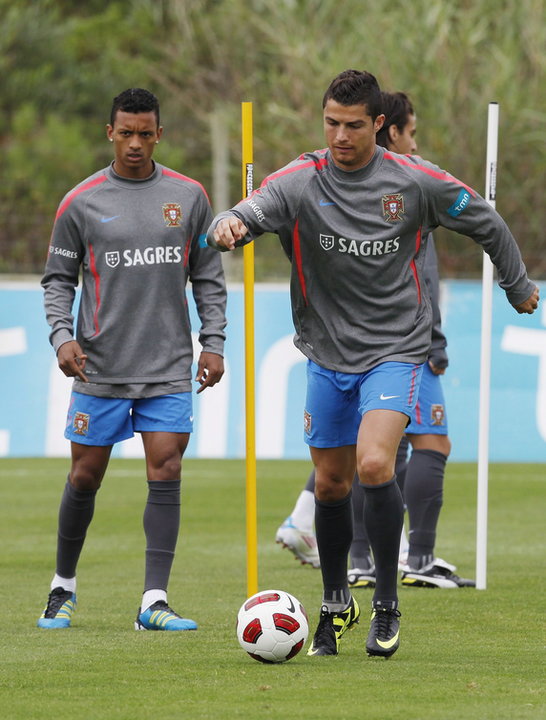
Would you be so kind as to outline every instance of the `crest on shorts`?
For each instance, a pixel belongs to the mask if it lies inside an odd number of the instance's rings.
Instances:
[[[403,220],[401,216],[404,212],[404,202],[403,195],[399,193],[383,195],[382,200],[384,219],[390,222]]]
[[[312,426],[311,418],[311,414],[307,411],[305,409],[304,414],[304,432],[309,435],[311,432],[311,424]]]
[[[88,434],[90,415],[80,412],[76,412],[74,416],[73,425],[73,430],[75,434],[84,436]]]
[[[321,247],[325,250],[331,250],[334,246],[334,237],[329,235],[320,234],[319,239],[320,237],[320,243]]]
[[[162,206],[165,223],[167,227],[178,227],[181,225],[182,215],[181,208],[178,203],[166,203],[162,205]]]
[[[109,251],[105,253],[106,264],[111,268],[115,268],[119,264],[120,260],[120,256],[119,251]]]
[[[444,426],[445,415],[444,406],[441,404],[433,404],[431,407],[431,419],[432,425],[437,426]]]

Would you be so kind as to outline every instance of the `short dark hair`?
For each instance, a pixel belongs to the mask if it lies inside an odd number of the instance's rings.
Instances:
[[[122,92],[114,98],[111,111],[110,119],[110,123],[113,127],[117,111],[121,111],[135,114],[149,112],[155,112],[158,127],[160,122],[159,106],[159,102],[156,96],[148,90],[140,88],[130,88]]]
[[[385,120],[382,127],[376,134],[376,143],[386,148],[389,137],[388,131],[390,126],[395,125],[401,133],[407,124],[410,116],[415,114],[413,107],[409,98],[405,93],[401,92],[387,93],[389,92],[381,92],[382,104],[382,112],[385,116]]]
[[[330,98],[341,105],[348,106],[362,104],[367,106],[368,112],[374,121],[381,112],[381,93],[380,88],[375,76],[368,72],[349,69],[344,71],[333,79],[325,93],[323,99],[323,109]]]

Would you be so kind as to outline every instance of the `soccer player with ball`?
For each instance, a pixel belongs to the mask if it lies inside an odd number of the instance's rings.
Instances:
[[[323,583],[323,596],[318,625],[308,655],[317,656],[337,655],[342,634],[359,620],[360,610],[348,587],[347,560],[352,537],[351,489],[355,468],[365,492],[365,521],[376,565],[376,579],[366,651],[371,656],[390,657],[399,647],[399,617],[397,586],[399,540],[403,522],[403,502],[394,473],[396,452],[417,400],[422,369],[430,347],[432,315],[428,294],[423,291],[423,266],[427,234],[439,225],[468,236],[483,247],[497,267],[500,285],[518,313],[532,313],[538,307],[538,289],[528,278],[517,244],[503,220],[478,193],[435,165],[414,156],[399,155],[376,145],[376,135],[383,123],[380,88],[373,74],[348,69],[333,79],[323,98],[323,119],[327,149],[306,153],[265,179],[260,188],[229,211],[217,215],[208,232],[208,244],[223,251],[232,250],[267,231],[290,237],[292,248],[291,296],[296,345],[307,357],[307,392],[303,420],[305,437],[316,472],[315,524]]]

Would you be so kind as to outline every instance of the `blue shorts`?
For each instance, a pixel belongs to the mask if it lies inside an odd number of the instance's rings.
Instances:
[[[385,362],[362,374],[350,374],[333,371],[323,368],[309,359],[307,365],[307,392],[304,416],[304,440],[310,446],[320,448],[338,447],[356,444],[358,432],[362,416],[368,411],[376,409],[386,409],[400,412],[411,418],[417,400],[421,375],[423,366],[409,363]]]
[[[190,433],[193,428],[192,403],[192,393],[188,392],[163,395],[149,398],[135,399],[106,398],[87,395],[73,391],[71,395],[65,432],[65,437],[69,440],[80,444],[98,446],[108,446],[132,437],[135,432],[161,432]]]
[[[447,416],[445,408],[445,403],[441,380],[441,376],[434,374],[427,363],[425,363],[416,406],[413,412],[411,422],[406,429],[406,433],[415,434],[433,434],[448,435]]]

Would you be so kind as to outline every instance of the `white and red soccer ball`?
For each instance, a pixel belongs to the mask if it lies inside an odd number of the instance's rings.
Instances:
[[[279,663],[287,661],[299,653],[307,641],[309,630],[307,614],[302,604],[292,594],[279,590],[266,590],[253,595],[244,602],[238,613],[236,630],[239,644],[252,658],[265,663]]]

